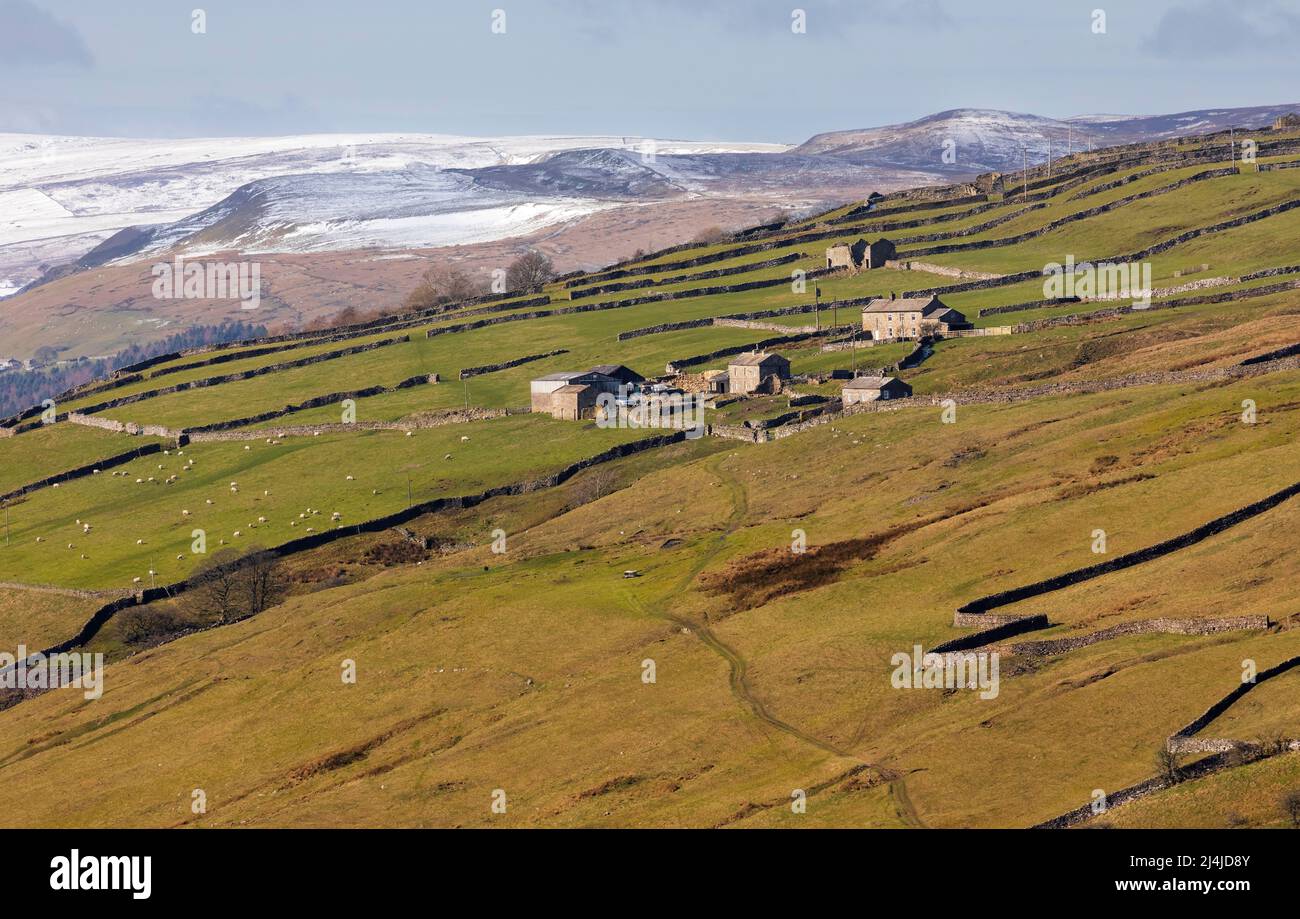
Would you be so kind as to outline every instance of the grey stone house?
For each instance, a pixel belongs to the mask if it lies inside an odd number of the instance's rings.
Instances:
[[[790,361],[779,354],[758,352],[745,354],[732,359],[727,368],[728,392],[735,394],[745,394],[757,392],[780,392],[782,381],[790,378]]]
[[[945,334],[952,331],[968,329],[973,327],[960,312],[947,306],[936,296],[916,298],[888,299],[879,298],[872,301],[863,309],[862,330],[871,334],[874,340],[918,339],[928,336]]]

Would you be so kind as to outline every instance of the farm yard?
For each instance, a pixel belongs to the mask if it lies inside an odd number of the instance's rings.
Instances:
[[[6,642],[42,649],[67,642],[109,654],[102,709],[53,690],[0,708],[0,807],[15,825],[311,826],[325,810],[359,826],[872,826],[1281,825],[1271,803],[1297,775],[1300,669],[1263,681],[1196,734],[1240,744],[1236,761],[1185,754],[1189,778],[1085,820],[1068,817],[1098,788],[1117,793],[1150,779],[1168,740],[1240,684],[1243,658],[1265,671],[1300,655],[1300,568],[1295,549],[1300,469],[1300,169],[1254,171],[1220,136],[1076,154],[981,190],[967,185],[885,196],[748,236],[661,253],[547,282],[540,289],[347,329],[179,354],[54,397],[57,420],[16,416],[0,439],[0,493],[7,493],[0,559],[0,627]],[[619,364],[667,387],[741,365],[751,351],[785,356],[789,368],[766,391],[718,393],[699,440],[528,411],[530,380]],[[277,550],[306,535],[342,530],[337,540],[279,552],[289,586],[282,601],[232,622],[195,609],[188,580],[218,550]],[[895,653],[945,645],[1002,655],[999,693],[898,691],[889,678]],[[1151,267],[1153,297],[1053,301],[1044,294],[1044,265],[1134,256]],[[974,327],[920,342],[863,335],[868,300],[936,294]],[[826,271],[826,248],[886,236],[898,250],[886,267]],[[842,385],[868,370],[896,376],[910,395],[856,407],[840,403]],[[1261,131],[1261,166],[1300,162],[1300,131]],[[360,526],[430,502],[467,496],[387,529]],[[1063,581],[960,617],[972,602],[1067,575]],[[484,790],[503,787],[517,804],[505,817],[481,807]],[[174,789],[207,788],[212,809],[196,817]],[[340,685],[341,658],[357,661],[364,679]],[[123,610],[92,619],[104,601],[135,596]],[[792,788],[809,790],[806,815],[788,808]],[[94,471],[83,468],[144,448],[152,451]],[[91,755],[112,767],[96,775],[81,767]]]

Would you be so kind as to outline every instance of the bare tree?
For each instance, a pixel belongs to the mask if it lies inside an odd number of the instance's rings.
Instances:
[[[1182,779],[1182,770],[1180,754],[1170,750],[1166,747],[1162,747],[1157,752],[1155,759],[1159,777],[1163,778],[1169,785],[1178,784]]]
[[[237,618],[238,600],[238,585],[237,568],[239,553],[232,549],[223,549],[207,557],[189,578],[190,602],[195,611],[206,617],[214,618],[221,624]]]
[[[702,245],[708,245],[722,242],[728,238],[728,234],[719,226],[714,225],[704,228],[695,236],[692,242]]]
[[[1294,827],[1300,827],[1300,789],[1290,791],[1284,794],[1280,802],[1280,806],[1284,814],[1289,817]]]
[[[507,287],[511,290],[525,290],[537,288],[552,280],[555,276],[554,266],[550,258],[536,250],[529,250],[517,259],[508,267],[506,277]]]
[[[482,285],[476,284],[467,272],[458,267],[443,264],[433,266],[425,272],[417,286],[409,293],[405,301],[405,306],[411,310],[428,309],[437,306],[467,300],[482,293]]]
[[[288,591],[288,582],[284,575],[278,558],[270,552],[259,548],[252,551],[241,560],[240,567],[239,590],[245,615],[255,615],[281,602]]]
[[[243,556],[231,549],[224,549],[210,556],[190,578],[191,604],[195,611],[222,624],[255,615],[281,602],[288,591],[288,584],[277,558],[265,549],[255,547]]]

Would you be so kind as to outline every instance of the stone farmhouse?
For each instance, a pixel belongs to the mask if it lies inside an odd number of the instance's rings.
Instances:
[[[846,383],[842,389],[842,401],[845,406],[862,403],[910,397],[913,392],[910,385],[894,377],[879,376],[881,377],[857,377]]]
[[[562,420],[580,420],[594,417],[598,397],[603,393],[617,394],[621,387],[643,383],[645,378],[623,365],[601,365],[588,371],[574,371],[553,373],[531,381],[531,412],[549,412],[554,418]]]
[[[861,238],[853,244],[843,244],[826,248],[826,269],[846,268],[853,270],[879,268],[884,266],[885,262],[895,257],[895,245],[883,237],[873,242],[869,242]]]
[[[863,310],[862,330],[871,334],[874,340],[918,339],[929,336],[946,334],[952,331],[974,328],[960,312],[947,306],[936,296],[917,298],[887,299],[879,298],[870,302]]]
[[[1287,113],[1277,117],[1273,123],[1273,130],[1284,130],[1296,128],[1300,128],[1300,114],[1292,113]]]
[[[767,393],[776,393],[781,391],[782,381],[790,379],[790,361],[777,353],[754,352],[742,355],[733,359],[728,365],[727,374],[727,391],[732,394]]]

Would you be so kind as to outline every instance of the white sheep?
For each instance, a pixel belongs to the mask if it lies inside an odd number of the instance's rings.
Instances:
[[[144,545],[144,540],[141,538],[136,540],[136,545]]]
[[[188,509],[183,509],[181,512],[183,517],[188,517],[192,514],[191,513]]]
[[[462,443],[463,442],[468,442],[471,438],[467,435],[462,435],[460,439]]]
[[[353,481],[354,477],[351,475],[347,475],[346,478],[347,481]]]
[[[242,534],[241,531],[236,530],[232,535],[236,538],[241,537]]]

